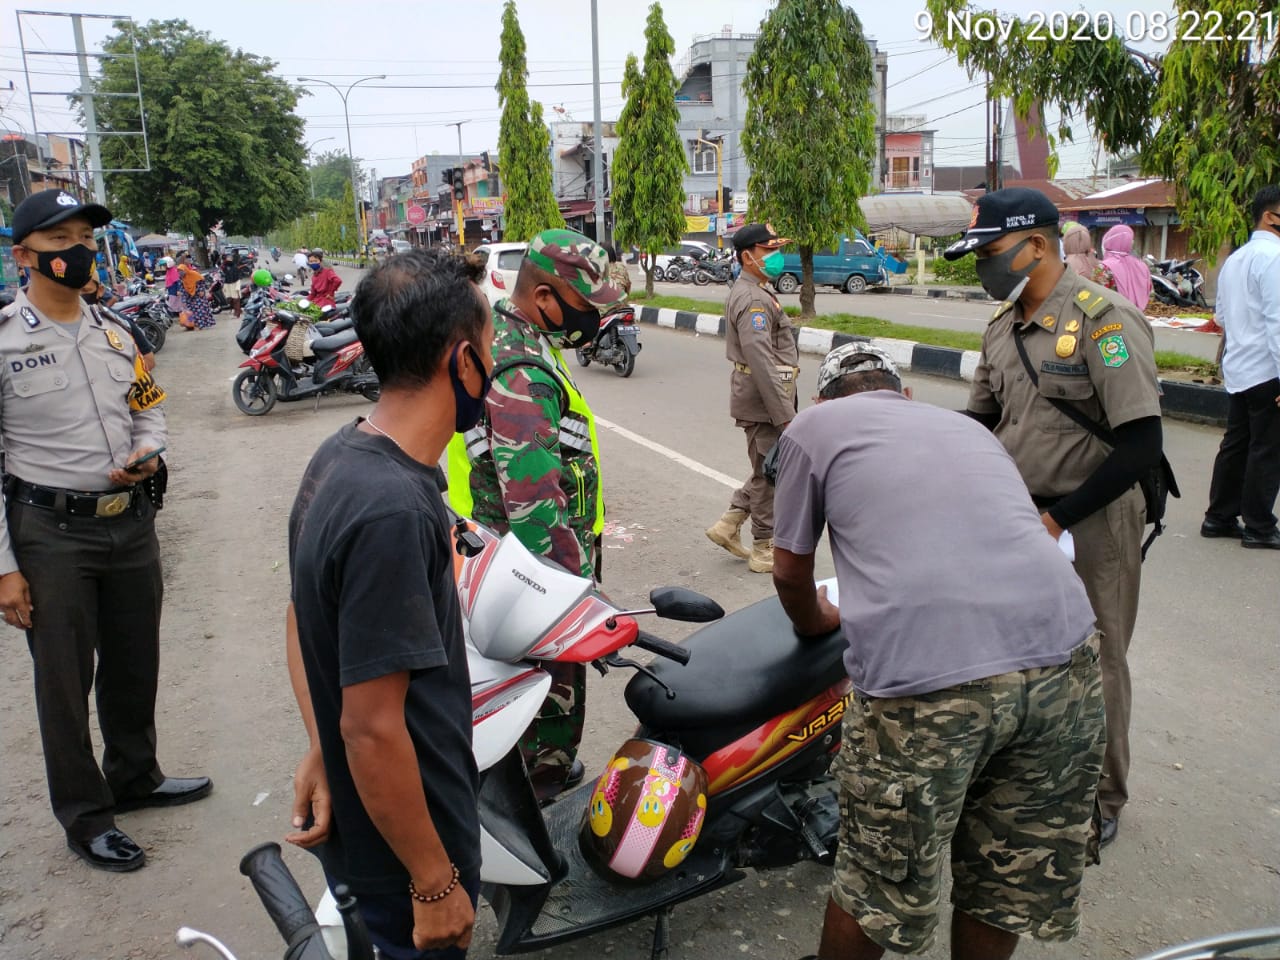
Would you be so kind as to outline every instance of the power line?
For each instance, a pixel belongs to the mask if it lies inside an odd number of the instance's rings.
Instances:
[[[892,89],[892,88],[922,75],[950,61],[950,56],[946,55],[928,66],[902,79],[889,84],[885,89]]]

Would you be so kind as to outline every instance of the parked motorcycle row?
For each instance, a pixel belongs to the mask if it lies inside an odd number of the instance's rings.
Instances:
[[[1201,272],[1193,266],[1202,258],[1195,258],[1183,260],[1169,259],[1158,261],[1149,253],[1144,259],[1152,275],[1153,295],[1159,302],[1173,306],[1209,308],[1203,292],[1204,278]]]
[[[654,266],[654,281],[689,283],[699,286],[705,286],[712,283],[732,284],[736,278],[735,263],[732,252],[727,250],[717,251],[702,258],[683,255],[672,256],[665,268],[659,265]]]
[[[237,408],[248,416],[264,416],[279,402],[291,402],[341,393],[358,394],[375,403],[380,395],[380,384],[355,331],[349,314],[350,292],[338,293],[336,307],[324,306],[320,322],[314,321],[308,299],[290,300],[287,279],[264,288],[255,288],[244,305],[243,321],[235,339],[247,357],[232,385],[232,395]]]

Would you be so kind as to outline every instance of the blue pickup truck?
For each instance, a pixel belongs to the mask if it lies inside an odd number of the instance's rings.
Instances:
[[[889,273],[884,262],[861,233],[855,230],[852,236],[842,238],[837,250],[816,251],[814,255],[814,285],[830,285],[848,293],[861,293],[869,286],[888,286]],[[800,255],[792,246],[784,254],[784,272],[773,282],[778,293],[792,293],[799,289],[802,279]]]

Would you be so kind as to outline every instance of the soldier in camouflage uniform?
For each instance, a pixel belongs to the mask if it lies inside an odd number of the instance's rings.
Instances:
[[[608,282],[606,250],[581,235],[563,228],[541,232],[531,242],[511,298],[494,305],[494,372],[483,418],[476,428],[454,438],[449,451],[449,494],[454,509],[501,532],[512,531],[527,548],[580,575],[600,579],[604,506],[601,491],[599,457],[593,415],[573,382],[560,350],[588,343],[598,330],[601,314],[623,299],[623,293]],[[583,775],[576,757],[585,715],[585,666],[580,664],[546,664],[554,680],[543,708],[521,744],[540,799],[551,798]]]
[[[937,923],[945,849],[949,842],[953,887],[952,957],[1003,959],[1012,955],[1020,935],[1064,941],[1079,930],[1079,900],[1104,742],[1104,707],[1097,632],[1086,592],[1060,548],[1047,535],[1014,463],[988,431],[959,414],[909,400],[890,357],[867,344],[847,344],[829,353],[818,375],[818,404],[798,414],[778,443],[774,579],[781,602],[801,635],[824,635],[843,626],[848,645],[844,659],[856,695],[845,713],[842,745],[832,771],[840,786],[841,831],[819,955],[844,960],[876,960],[887,950],[912,954],[929,949]],[[835,562],[839,608],[814,583],[814,554],[825,526]]]

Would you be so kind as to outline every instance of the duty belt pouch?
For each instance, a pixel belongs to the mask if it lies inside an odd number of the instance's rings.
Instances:
[[[141,485],[143,492],[157,511],[163,508],[164,495],[167,489],[168,476],[167,465],[161,456],[158,468],[154,474],[142,481]]]
[[[1160,462],[1140,478],[1138,482],[1144,496],[1147,522],[1154,527],[1141,546],[1141,556],[1144,561],[1150,547],[1154,540],[1165,531],[1164,519],[1168,497],[1181,498],[1175,475],[1166,456],[1162,453]],[[1068,402],[1054,398],[1044,398],[1070,419],[1113,448],[1117,445],[1114,433],[1089,417]],[[1014,332],[1014,341],[1021,360],[1033,385],[1038,387],[1038,376],[1028,356],[1020,334]]]

